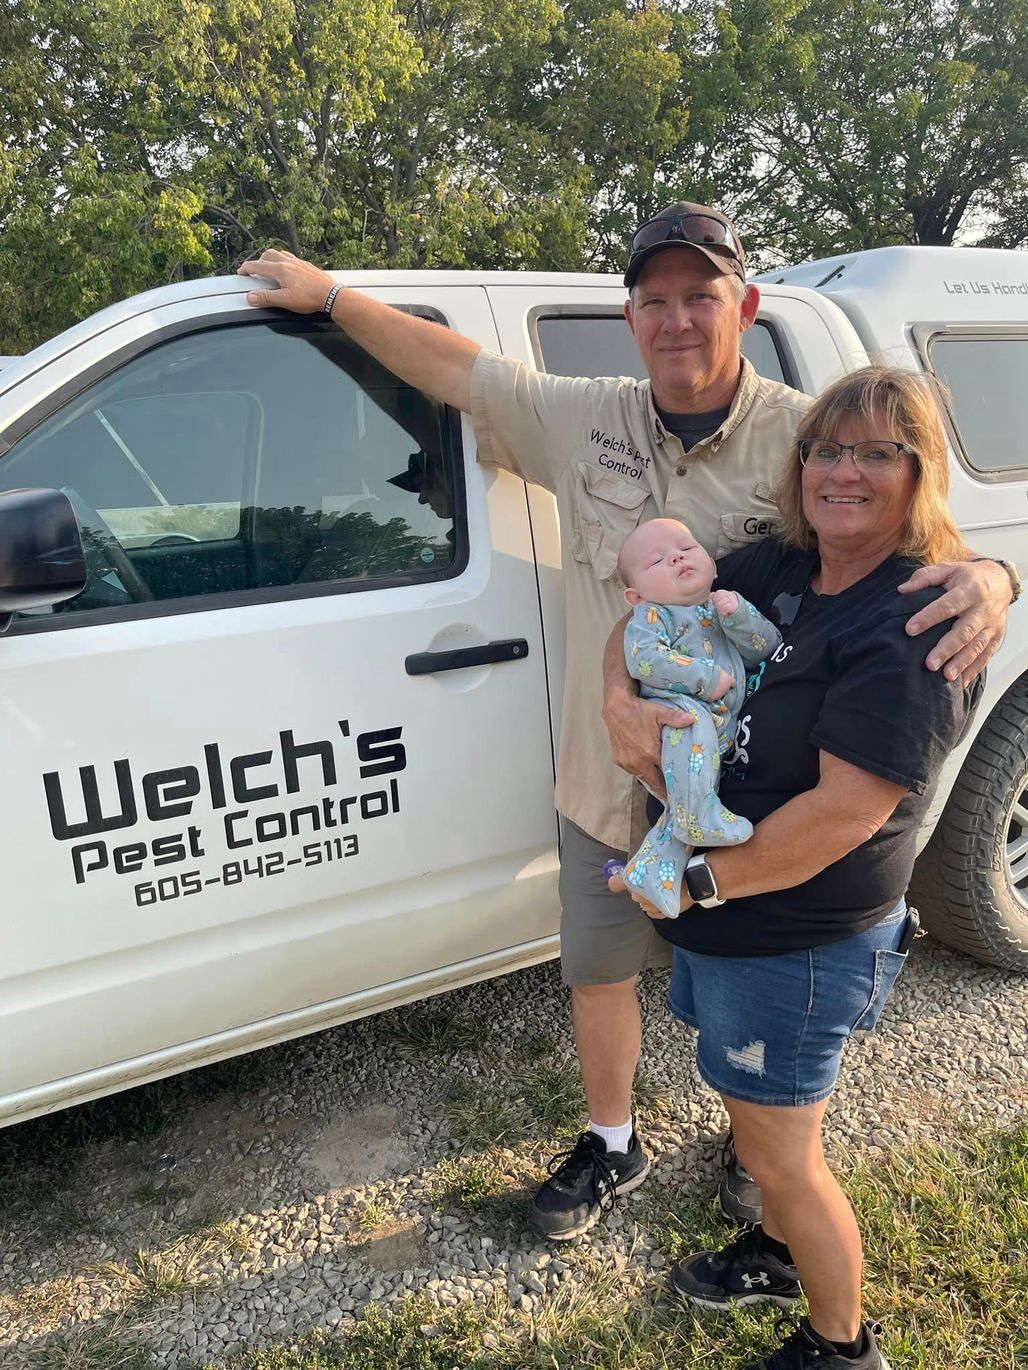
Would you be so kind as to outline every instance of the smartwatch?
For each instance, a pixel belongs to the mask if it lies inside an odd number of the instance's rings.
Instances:
[[[705,855],[701,854],[692,857],[687,863],[684,872],[684,882],[694,902],[705,908],[718,907],[726,902],[720,895],[714,874],[709,866]]]

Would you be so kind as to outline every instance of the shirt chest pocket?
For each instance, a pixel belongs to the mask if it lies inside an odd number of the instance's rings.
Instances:
[[[650,495],[649,487],[640,482],[630,482],[586,462],[580,462],[575,477],[571,542],[571,554],[576,561],[589,564],[599,580],[607,580],[614,576],[621,548],[629,535],[641,521],[644,506]]]
[[[758,484],[753,487],[749,508],[720,514],[715,559],[749,543],[755,542],[780,531],[781,519],[775,502],[773,488],[765,484]]]

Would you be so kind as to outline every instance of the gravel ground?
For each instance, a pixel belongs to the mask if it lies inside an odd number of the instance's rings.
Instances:
[[[385,1305],[415,1289],[448,1306],[473,1298],[531,1311],[564,1281],[589,1280],[597,1250],[658,1273],[666,1260],[647,1231],[652,1215],[684,1192],[714,1192],[721,1105],[694,1073],[691,1036],[662,1010],[665,976],[653,975],[645,985],[643,1072],[665,1101],[647,1112],[645,1142],[655,1161],[650,1180],[579,1244],[550,1247],[525,1231],[497,1209],[473,1212],[441,1197],[440,1167],[463,1153],[447,1118],[446,1092],[454,1080],[475,1081],[489,1068],[474,1050],[412,1051],[401,1039],[414,1010],[399,1010],[261,1053],[231,1088],[185,1090],[174,1118],[151,1136],[92,1142],[77,1152],[76,1178],[0,1224],[0,1365],[65,1364],[45,1353],[122,1313],[163,1368],[224,1361],[230,1352],[353,1320],[369,1302]],[[1028,1103],[1028,980],[974,964],[921,939],[875,1036],[852,1044],[828,1119],[833,1142],[875,1153],[919,1132],[939,1136],[964,1118],[974,1125],[1007,1127],[1024,1117]],[[482,1041],[503,1071],[525,1066],[521,1047],[549,1039],[547,1059],[568,1067],[572,1059],[565,996],[553,963],[433,1001],[465,1021],[491,1025]],[[532,1183],[554,1141],[552,1134],[489,1153],[518,1186]],[[132,1097],[145,1117],[147,1090]]]

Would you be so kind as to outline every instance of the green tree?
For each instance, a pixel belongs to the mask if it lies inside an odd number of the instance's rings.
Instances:
[[[742,72],[757,52],[765,77],[751,90],[738,84],[737,116],[752,158],[750,185],[740,198],[740,215],[753,229],[766,264],[894,243],[949,244],[982,234],[989,215],[1003,214],[1006,193],[1028,169],[1028,2],[1019,0],[811,0],[798,6],[785,27],[775,0],[735,0],[729,28],[737,67]]]
[[[0,304],[3,308],[3,348],[22,350],[107,303],[144,288],[212,267],[208,230],[199,217],[203,201],[186,178],[160,166],[163,150],[184,138],[184,127],[168,114],[154,78],[154,52],[127,21],[118,2],[96,10],[68,0],[12,0],[0,20],[0,104],[4,133],[0,162]]]
[[[352,211],[335,193],[332,152],[352,127],[372,121],[387,89],[399,88],[416,66],[417,52],[388,0],[115,0],[95,9],[72,0],[12,0],[0,23],[0,105],[5,131],[0,163],[0,300],[5,307],[3,347],[19,351],[115,298],[189,274],[231,269],[255,242],[275,241],[309,253],[335,231],[353,236]]]

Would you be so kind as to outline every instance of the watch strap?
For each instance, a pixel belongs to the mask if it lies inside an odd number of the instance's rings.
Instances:
[[[1009,561],[999,557],[991,556],[970,558],[974,562],[991,561],[1003,568],[1007,575],[1011,586],[1011,604],[1015,603],[1020,597],[1023,591],[1023,584],[1016,565]]]
[[[1011,600],[1011,604],[1015,603],[1020,597],[1023,591],[1023,584],[1016,565],[1009,561],[1000,558],[996,558],[997,563],[1004,568],[1010,580],[1012,593]]]

